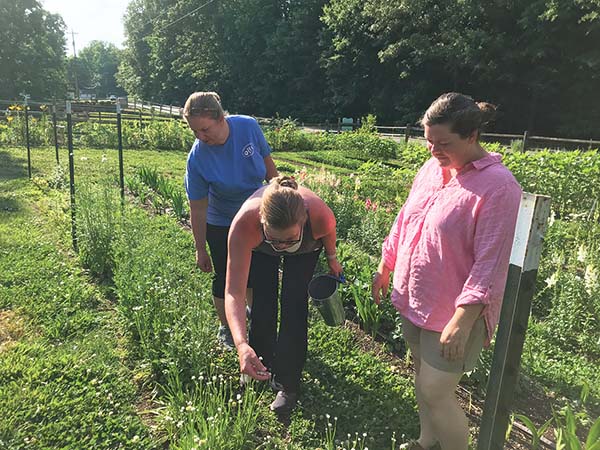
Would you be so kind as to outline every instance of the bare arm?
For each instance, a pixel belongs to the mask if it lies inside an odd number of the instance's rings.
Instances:
[[[253,378],[260,380],[267,380],[271,376],[248,343],[247,337],[245,305],[246,289],[251,262],[252,248],[257,245],[256,239],[252,239],[252,225],[242,213],[238,213],[231,227],[228,242],[228,251],[227,274],[225,294],[225,308],[227,319],[238,354],[241,372],[249,375]]]
[[[442,332],[440,338],[440,343],[442,346],[442,356],[450,361],[463,358],[465,347],[473,326],[479,317],[485,305],[481,304],[471,304],[458,306],[453,316]]]
[[[337,276],[341,275],[342,271],[341,265],[337,259],[336,246],[336,220],[332,211],[320,198],[316,197],[313,201],[313,210],[311,216],[311,224],[313,228],[313,237],[322,241],[324,247],[327,260],[331,273]]]
[[[386,297],[388,292],[390,280],[390,275],[391,271],[386,265],[383,258],[380,262],[377,270],[373,276],[372,287],[372,296],[376,304],[380,304],[381,300],[381,297]]]
[[[206,230],[208,202],[208,197],[198,200],[189,200],[190,212],[191,226],[196,248],[196,262],[199,268],[205,272],[212,272],[212,267],[211,262],[206,249]]]
[[[273,178],[279,176],[279,174],[274,162],[271,156],[269,155],[264,158],[264,161],[266,169],[266,174],[265,178],[268,182],[269,181]]]

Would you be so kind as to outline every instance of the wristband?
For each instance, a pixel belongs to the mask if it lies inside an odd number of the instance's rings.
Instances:
[[[333,260],[336,259],[337,256],[336,253],[332,253],[334,254],[326,254],[326,258],[329,260]]]

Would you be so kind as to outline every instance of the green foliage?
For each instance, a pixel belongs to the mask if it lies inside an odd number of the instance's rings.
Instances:
[[[1,0],[0,5],[0,99],[15,99],[22,93],[28,93],[34,98],[48,98],[65,94],[65,23],[59,15],[50,13],[44,9],[38,0]]]
[[[552,419],[550,419],[538,428],[528,417],[521,414],[515,414],[514,417],[525,424],[525,425],[529,430],[531,434],[531,440],[530,445],[532,450],[536,450],[540,448],[540,439],[544,434],[552,423]]]
[[[376,134],[377,133],[376,124],[377,120],[376,116],[372,114],[368,114],[367,116],[362,118],[361,122],[361,126],[357,131],[360,133],[372,134]]]
[[[331,150],[349,157],[362,158],[369,158],[383,160],[394,158],[399,148],[397,143],[389,139],[381,138],[377,135],[360,129],[356,131],[337,134],[321,133],[309,133],[299,130],[292,121],[285,121],[281,126],[265,131],[265,135],[271,147],[276,151],[314,151]]]
[[[587,214],[595,203],[600,200],[600,156],[597,151],[589,151],[551,152],[547,150],[543,151],[520,153],[508,152],[504,154],[503,161],[513,173],[525,191],[548,195],[552,198],[552,207],[558,217],[567,217],[574,214]]]
[[[240,391],[221,375],[207,373],[195,378],[190,384],[183,384],[178,375],[172,371],[167,375],[165,394],[168,404],[166,413],[170,419],[167,423],[167,433],[175,438],[172,447],[176,449],[188,449],[198,447],[228,450],[254,449],[258,446],[253,435],[261,414],[260,395],[251,387]]]
[[[0,447],[15,450],[56,448],[73,449],[88,448],[111,449],[123,446],[133,449],[150,449],[156,447],[148,429],[141,421],[134,408],[137,397],[137,387],[131,382],[132,372],[123,364],[124,354],[117,336],[118,322],[110,311],[110,305],[64,248],[51,242],[57,232],[52,213],[44,205],[48,198],[40,199],[40,190],[25,182],[12,191],[21,206],[12,212],[0,207],[0,233],[3,237],[0,261],[0,316],[2,331],[2,350],[0,354]],[[0,192],[4,192],[11,182],[7,174],[8,164],[0,163]],[[67,215],[60,210],[60,221],[67,221]],[[34,198],[37,202],[35,210],[25,205],[33,205]]]
[[[120,63],[122,50],[120,50],[113,44],[101,41],[94,40],[78,52],[77,58],[70,57],[68,61],[69,71],[68,75],[71,86],[75,86],[74,79],[76,71],[79,86],[86,87],[95,94],[98,99],[107,98],[111,95],[122,96],[126,94],[122,87],[118,86],[115,77]]]
[[[189,217],[189,208],[186,194],[180,184],[176,184],[171,180],[158,173],[157,168],[150,168],[143,166],[138,169],[137,178],[139,182],[131,180],[127,183],[131,193],[139,197],[142,204],[145,204],[148,198],[157,212],[161,212],[167,204],[174,216],[179,220],[183,220]],[[150,189],[146,190],[144,185]],[[151,195],[152,191],[155,195]]]
[[[269,144],[274,151],[301,151],[312,150],[315,144],[314,140],[308,134],[301,131],[292,119],[284,119],[279,121],[275,126],[265,130],[265,136]]]
[[[121,219],[120,198],[117,190],[106,182],[98,185],[82,184],[77,186],[77,218],[78,240],[80,255],[83,266],[89,269],[91,274],[100,279],[110,279],[114,266],[112,250],[112,244]]]
[[[554,413],[556,445],[557,450],[596,450],[600,449],[600,417],[594,422],[589,431],[583,445],[580,441],[577,434],[578,429],[577,418],[569,406],[567,406],[558,414]]]
[[[369,283],[361,282],[357,279],[351,286],[352,295],[357,309],[361,324],[363,325],[365,332],[369,333],[372,337],[375,337],[379,329],[382,312],[379,307],[369,295],[365,295],[365,292],[369,292],[370,287]],[[371,272],[369,271],[367,279],[369,280]]]
[[[122,128],[123,147],[127,149],[140,149],[148,147],[163,150],[188,150],[193,142],[193,137],[187,127],[183,122],[175,120],[169,121],[157,120],[141,125],[135,120],[123,121]],[[117,148],[118,142],[117,130],[115,125],[89,121],[79,123],[74,126],[75,145],[94,148]]]
[[[131,338],[140,347],[141,356],[150,361],[156,374],[161,376],[163,370],[172,364],[185,374],[186,380],[193,373],[209,365],[211,355],[206,346],[213,341],[212,333],[214,326],[207,320],[209,309],[202,306],[207,300],[208,292],[202,288],[208,277],[193,275],[193,244],[190,236],[182,232],[176,224],[161,216],[151,220],[142,212],[130,210],[116,239],[114,246],[115,267],[113,280],[119,301],[119,309],[126,321]],[[189,258],[181,258],[188,253]]]
[[[26,125],[24,112],[22,110],[23,106],[19,105],[14,105],[9,108],[14,108],[9,112],[7,124],[0,124],[0,144],[12,146],[22,146],[26,145]],[[31,146],[47,146],[54,145],[54,138],[51,121],[45,113],[40,116],[35,116],[29,115],[29,141]]]

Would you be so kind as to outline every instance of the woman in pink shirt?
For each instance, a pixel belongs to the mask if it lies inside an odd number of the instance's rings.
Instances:
[[[401,314],[404,337],[412,353],[415,365],[415,387],[421,429],[419,439],[405,444],[400,448],[417,450],[433,448],[438,444],[445,450],[468,450],[468,421],[455,396],[455,390],[464,372],[473,370],[483,345],[488,345],[498,321],[521,194],[521,188],[511,173],[501,162],[501,155],[487,152],[479,143],[480,130],[493,116],[495,109],[491,104],[477,104],[469,97],[455,92],[441,95],[429,108],[421,121],[432,158],[424,164],[415,178],[411,191],[383,245],[382,258],[372,284],[373,297],[378,304],[387,293],[391,271],[393,275],[392,303]]]

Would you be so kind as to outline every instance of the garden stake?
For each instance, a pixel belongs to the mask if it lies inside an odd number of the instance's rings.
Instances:
[[[117,124],[118,146],[119,170],[119,178],[121,199],[122,205],[124,202],[124,181],[123,158],[122,131],[121,105],[117,102],[116,108],[117,116]]]
[[[517,382],[523,346],[531,308],[531,303],[535,290],[536,279],[541,253],[543,236],[545,232],[550,211],[550,197],[523,193],[518,214],[509,267],[492,364],[489,377],[477,448],[479,450],[503,450],[510,418],[511,406]]]
[[[70,194],[71,212],[72,242],[74,251],[78,252],[77,236],[76,229],[76,219],[75,196],[74,164],[73,136],[72,123],[72,117],[71,102],[67,100],[66,105],[67,132],[69,159]]]
[[[53,129],[54,139],[55,149],[56,163],[59,164],[59,147],[58,143],[57,126],[57,120],[56,105],[55,101],[53,101],[52,112],[52,117]]]

